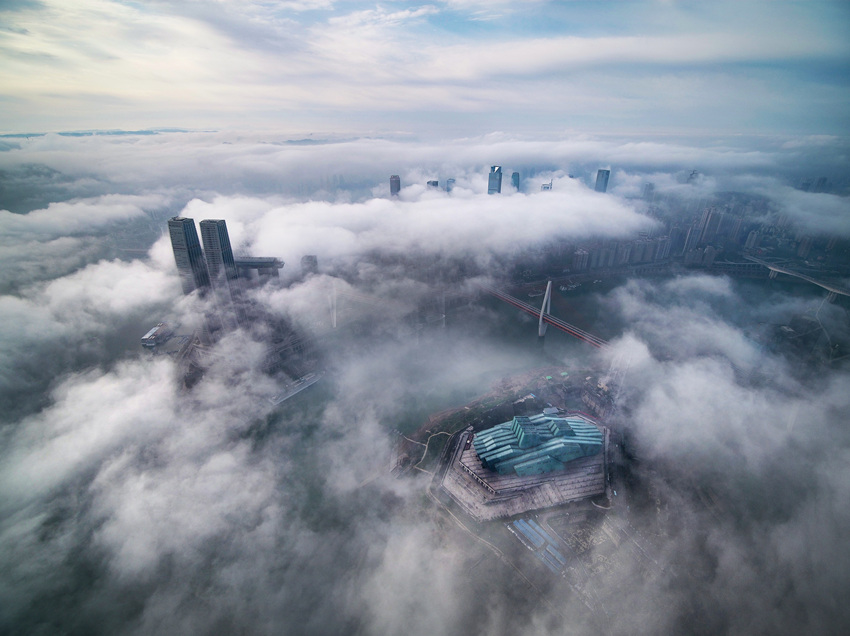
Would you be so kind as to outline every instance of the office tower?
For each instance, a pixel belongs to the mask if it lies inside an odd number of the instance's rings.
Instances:
[[[519,191],[520,185],[520,177],[519,173],[515,171],[515,172],[512,173],[511,177],[511,181],[514,188],[518,191]]]
[[[210,286],[210,280],[193,218],[173,217],[168,222],[169,232],[179,276],[184,294],[188,295],[197,289],[203,295]]]
[[[488,183],[488,194],[501,193],[502,170],[501,166],[491,166]]]
[[[428,188],[438,189],[439,187],[439,182],[436,180],[428,180],[426,184]]]
[[[391,196],[398,196],[400,189],[400,177],[397,175],[391,175],[390,180],[390,192]]]
[[[310,274],[318,274],[318,259],[316,255],[304,255],[301,260],[301,266],[302,276],[306,276]]]
[[[605,193],[607,190],[608,183],[610,175],[610,170],[606,170],[600,169],[597,173],[595,188],[595,192]]]
[[[238,278],[237,272],[225,220],[216,220],[209,219],[200,221],[201,237],[208,272],[214,288],[218,281],[230,283]]]
[[[455,179],[453,178],[448,178],[446,182],[446,192],[450,192],[453,190],[455,183]]]
[[[247,320],[242,303],[241,290],[237,267],[233,255],[225,220],[208,220],[200,221],[201,236],[207,267],[212,287],[215,292],[222,310],[228,305],[232,306],[238,323],[244,324]]]

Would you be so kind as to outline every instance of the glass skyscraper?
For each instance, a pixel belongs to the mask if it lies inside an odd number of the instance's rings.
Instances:
[[[595,191],[598,192],[605,193],[607,190],[608,183],[610,175],[610,170],[599,169],[597,175],[595,187]]]
[[[212,287],[215,291],[221,305],[232,304],[238,322],[243,323],[245,318],[241,303],[241,290],[239,286],[238,271],[233,254],[225,221],[208,219],[200,221],[201,236],[206,263]]]
[[[173,217],[168,222],[169,231],[175,260],[183,291],[187,296],[197,289],[203,294],[210,288],[210,279],[193,218]]]
[[[501,193],[502,170],[501,166],[492,166],[489,174],[488,189],[488,194]]]

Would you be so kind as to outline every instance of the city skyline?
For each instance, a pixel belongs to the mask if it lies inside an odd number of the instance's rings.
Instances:
[[[93,635],[220,634],[411,636],[815,634],[848,632],[850,497],[850,121],[847,116],[850,7],[847,2],[457,0],[364,2],[360,0],[16,0],[0,5],[0,113],[0,617],[0,633]]]

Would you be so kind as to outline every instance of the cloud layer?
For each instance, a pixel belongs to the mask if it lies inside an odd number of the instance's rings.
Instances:
[[[639,143],[591,139],[532,141],[500,135],[439,145],[370,139],[301,144],[253,136],[175,133],[170,135],[31,139],[0,155],[3,171],[40,163],[54,199],[1,215],[0,259],[23,266],[5,273],[0,334],[2,385],[0,419],[0,630],[36,633],[399,633],[668,633],[839,632],[849,619],[841,594],[849,585],[843,539],[848,530],[847,366],[813,369],[796,355],[773,352],[752,338],[754,326],[812,312],[833,335],[846,332],[845,310],[809,293],[702,275],[630,280],[582,298],[589,315],[603,315],[614,346],[600,357],[551,333],[543,351],[511,310],[478,302],[447,329],[414,329],[396,310],[416,307],[433,289],[398,256],[421,262],[464,261],[478,274],[499,278],[514,257],[596,236],[625,237],[654,226],[635,194],[650,180],[681,214],[722,188],[767,198],[770,213],[784,213],[811,231],[843,232],[844,197],[791,191],[801,158],[812,158],[812,169],[842,161],[836,140],[770,141],[758,147],[700,147],[683,140]],[[625,541],[593,580],[594,610],[558,578],[527,584],[510,566],[434,507],[424,493],[429,475],[394,480],[388,473],[395,429],[424,423],[428,414],[467,402],[504,375],[544,363],[605,368],[613,357],[628,365],[620,411],[633,455],[634,498],[611,513],[645,534],[655,564],[648,569]],[[342,290],[379,296],[387,302],[357,331],[324,336],[319,345],[327,359],[327,379],[277,410],[266,400],[278,387],[261,369],[264,351],[257,333],[234,333],[215,346],[209,371],[190,391],[182,390],[171,359],[139,355],[138,337],[162,318],[186,326],[198,308],[180,290],[168,241],[159,235],[167,217],[225,218],[236,249],[285,259],[285,278],[305,253],[319,254],[321,275],[254,295],[267,311],[318,331],[327,327],[328,272],[345,274]],[[494,162],[522,173],[520,193],[504,182],[502,196],[486,195],[486,172]],[[603,197],[587,187],[599,166],[612,167],[611,192]],[[426,179],[457,178],[453,193],[426,189]],[[387,176],[402,175],[402,196],[389,199]],[[689,184],[678,177],[695,164],[704,176]],[[24,206],[38,195],[26,191],[4,207]],[[510,560],[529,557],[517,542]],[[639,493],[650,493],[659,504],[643,505]],[[538,191],[551,177],[554,191]]]
[[[847,100],[844,76],[849,51],[843,33],[849,17],[844,3],[822,0],[804,9],[792,3],[720,2],[707,6],[669,2],[601,3],[525,2],[520,7],[505,3],[453,2],[372,4],[367,2],[159,2],[137,5],[105,0],[86,0],[73,4],[46,0],[6,4],[0,45],[7,91],[7,126],[14,131],[152,127],[239,127],[246,115],[256,125],[294,130],[340,130],[410,131],[445,135],[478,134],[507,126],[539,133],[552,129],[690,131],[846,133],[847,120],[841,107]]]

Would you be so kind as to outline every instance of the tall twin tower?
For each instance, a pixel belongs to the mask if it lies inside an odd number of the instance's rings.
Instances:
[[[225,221],[221,220],[202,220],[200,224],[203,250],[199,241],[194,219],[182,217],[173,217],[168,222],[170,237],[183,292],[187,295],[197,290],[203,298],[212,290],[219,309],[232,319],[225,318],[226,322],[232,323],[234,317],[238,324],[245,324],[245,312],[242,300],[242,291]]]

